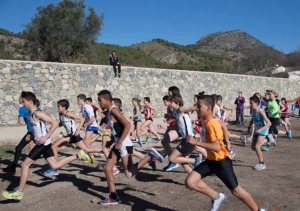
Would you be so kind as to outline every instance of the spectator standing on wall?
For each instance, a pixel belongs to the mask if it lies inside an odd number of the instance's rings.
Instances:
[[[239,92],[238,95],[240,95],[236,98],[235,102],[236,106],[236,121],[237,125],[242,126],[244,126],[244,107],[245,99],[242,95],[242,92]]]
[[[119,76],[120,79],[121,75],[121,65],[120,65],[118,57],[117,58],[116,53],[115,51],[111,51],[113,52],[109,55],[110,65],[112,65],[114,70],[115,76],[115,77]],[[117,70],[117,66],[118,68],[118,73]]]

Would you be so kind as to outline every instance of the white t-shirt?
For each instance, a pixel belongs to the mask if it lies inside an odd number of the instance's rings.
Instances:
[[[83,117],[85,118],[85,122],[88,122],[91,118],[95,118],[94,116],[94,112],[92,106],[87,104],[85,104],[85,105],[81,107],[81,112]],[[97,123],[94,119],[94,122],[88,126],[94,127],[97,127]]]

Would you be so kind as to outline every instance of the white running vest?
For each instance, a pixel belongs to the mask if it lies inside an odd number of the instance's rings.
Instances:
[[[36,120],[34,118],[36,110],[33,114],[29,115],[29,121],[32,128],[34,137],[34,141],[36,145],[41,145],[38,142],[39,138],[45,136],[48,132],[48,130],[44,121],[38,120],[40,121],[34,121]],[[51,138],[48,138],[44,144],[44,146],[51,144]]]

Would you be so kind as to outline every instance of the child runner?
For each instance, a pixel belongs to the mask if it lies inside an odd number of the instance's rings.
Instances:
[[[29,111],[23,104],[21,96],[24,91],[23,90],[19,98],[19,102],[21,106],[20,105],[19,112],[18,121],[20,125],[26,124],[27,128],[27,132],[15,149],[14,159],[11,165],[7,167],[2,169],[3,171],[4,172],[10,175],[15,175],[17,165],[19,160],[21,156],[21,153],[24,147],[28,144],[29,144],[29,150],[31,151],[34,146],[34,144],[32,130],[31,126],[29,122]]]
[[[81,137],[80,136],[80,131],[85,121],[85,119],[81,116],[76,115],[69,112],[68,111],[70,105],[68,100],[64,99],[57,101],[57,109],[59,113],[59,118],[60,122],[59,126],[64,126],[64,127],[66,131],[67,135],[61,138],[52,145],[52,150],[54,154],[55,160],[58,161],[58,148],[69,143],[74,144],[81,149],[82,149],[86,152],[91,153],[99,152],[103,150],[100,148],[87,148],[85,144],[83,142]],[[44,175],[48,176],[55,175],[59,175],[58,171],[54,169],[50,168],[44,172]],[[76,129],[75,120],[79,120],[80,122],[77,128]]]
[[[98,135],[98,126],[95,120],[94,112],[92,106],[88,104],[86,104],[86,96],[83,94],[79,94],[77,97],[77,102],[81,107],[81,113],[85,120],[83,127],[85,130],[85,136],[83,141],[89,149],[90,147],[91,141],[93,137],[93,133],[94,134]]]
[[[158,129],[166,129],[166,131],[168,131],[172,130],[177,129],[176,120],[175,122],[175,117],[173,115],[171,107],[170,96],[167,95],[163,97],[163,102],[164,104],[167,108],[167,112],[165,113],[163,122],[164,122],[170,125],[166,127],[162,126],[164,125],[159,124],[157,125]],[[158,143],[159,143],[162,141],[160,140]]]
[[[220,124],[213,114],[213,110],[215,102],[212,96],[205,95],[203,96],[199,96],[198,105],[200,114],[203,118],[204,133],[206,142],[201,142],[190,136],[188,136],[187,141],[191,144],[201,146],[207,150],[207,159],[201,163],[190,173],[186,179],[186,186],[189,188],[204,194],[212,199],[212,205],[210,209],[211,211],[215,211],[219,210],[222,204],[226,201],[227,197],[222,193],[218,193],[209,187],[203,180],[206,176],[214,174],[223,181],[224,184],[231,190],[232,194],[240,199],[253,211],[258,211],[264,209],[259,209],[257,205],[250,194],[239,185],[233,170],[232,160],[230,158],[229,152],[225,148],[223,141],[223,133]]]
[[[90,161],[89,156],[82,150],[76,155],[69,156],[63,159],[58,162],[55,160],[53,152],[51,146],[51,141],[50,136],[55,130],[59,124],[57,121],[52,118],[49,114],[42,111],[37,110],[37,100],[35,94],[31,92],[24,92],[21,96],[25,107],[30,111],[29,121],[32,127],[32,131],[34,135],[35,147],[31,150],[29,154],[22,164],[22,168],[19,186],[12,191],[3,190],[2,194],[5,198],[10,199],[19,200],[23,199],[24,193],[23,193],[29,174],[29,169],[32,164],[39,158],[43,155],[43,156],[53,169],[57,169],[77,159],[86,161]],[[46,126],[46,122],[50,124],[49,131]]]
[[[129,117],[134,121],[134,122],[136,133],[136,141],[142,148],[143,142],[142,144],[141,134],[141,127],[142,123],[141,116],[141,109],[140,100],[137,98],[133,98],[132,101],[132,105],[134,106],[133,111],[133,115]]]
[[[192,163],[194,168],[195,167],[200,163],[200,161],[199,157],[193,158],[189,158],[189,155],[194,151],[195,147],[195,146],[186,142],[186,137],[193,134],[191,122],[188,114],[186,113],[194,109],[197,110],[197,107],[186,108],[186,109],[182,107],[183,105],[183,101],[181,96],[176,96],[177,95],[170,97],[170,98],[172,109],[177,110],[176,121],[177,121],[178,129],[178,136],[182,138],[181,143],[174,149],[169,157],[169,161],[173,163],[180,163],[187,173],[188,173],[192,172],[192,168],[190,167],[188,163]]]
[[[281,98],[281,104],[280,108],[281,112],[281,116],[280,120],[281,123],[284,127],[285,128],[287,137],[291,140],[292,138],[292,134],[290,129],[289,131],[289,124],[290,126],[289,120],[289,116],[290,114],[289,109],[286,98]]]
[[[100,200],[99,203],[103,205],[118,204],[120,201],[119,197],[117,196],[114,179],[113,175],[111,171],[113,167],[118,161],[121,157],[126,176],[130,177],[134,175],[137,171],[151,160],[156,159],[162,162],[162,157],[155,149],[151,149],[146,157],[139,162],[132,166],[132,160],[133,146],[128,134],[130,130],[130,124],[122,114],[118,108],[112,104],[112,97],[111,93],[107,90],[103,90],[98,93],[98,100],[100,105],[102,109],[108,109],[108,119],[109,123],[112,133],[112,141],[114,144],[106,162],[104,169],[110,193],[108,197],[104,200]]]
[[[264,110],[259,107],[259,98],[256,96],[252,96],[250,99],[250,107],[252,111],[251,116],[253,117],[252,118],[249,124],[248,130],[250,131],[251,126],[254,124],[254,133],[252,141],[251,149],[256,152],[259,162],[254,168],[256,170],[262,170],[266,168],[266,166],[264,162],[263,155],[261,149],[262,145],[267,142],[266,138],[268,134],[268,129],[271,125],[270,121],[267,117],[264,111]]]
[[[151,133],[155,136],[156,136],[159,143],[161,140],[161,138],[159,134],[154,130],[153,125],[153,121],[152,116],[155,109],[150,103],[150,99],[149,97],[145,97],[144,100],[144,108],[145,122],[142,123],[141,128],[141,132],[140,136],[147,134],[147,132]],[[151,138],[152,137],[148,135],[146,139],[146,142],[150,140]],[[148,132],[146,129],[148,126]]]
[[[93,109],[94,113],[94,117],[97,123],[98,123],[98,117],[97,113],[101,112],[100,111],[99,107],[93,105],[92,103],[92,99],[93,98],[90,97],[86,98],[86,104],[91,105]]]

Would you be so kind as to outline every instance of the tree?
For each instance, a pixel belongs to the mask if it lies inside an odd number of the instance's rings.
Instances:
[[[87,16],[84,11],[85,7],[84,0],[63,0],[56,5],[50,4],[45,7],[37,7],[37,14],[32,18],[31,22],[25,25],[24,35],[25,35],[27,41],[25,45],[32,57],[41,60],[63,62],[67,62],[75,58],[84,57],[90,43],[94,43],[100,34],[104,16],[102,13],[99,17],[93,8],[89,7],[89,13]]]
[[[277,51],[272,47],[264,47],[262,48],[257,50],[256,54],[254,55],[250,55],[247,62],[254,74],[258,76],[266,76],[267,72],[268,71],[270,67],[274,67],[276,65],[282,65],[282,64],[284,61],[285,57],[284,53],[279,52]]]

